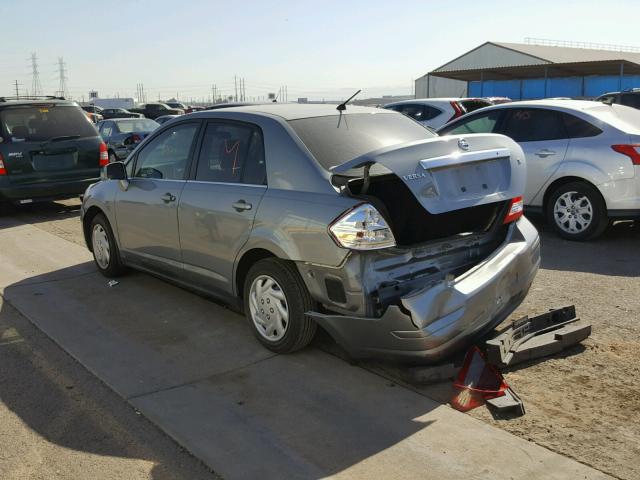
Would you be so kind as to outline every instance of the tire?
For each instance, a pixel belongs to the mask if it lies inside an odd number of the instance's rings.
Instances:
[[[110,149],[108,153],[109,163],[113,163],[119,161],[117,155],[112,151]]]
[[[574,241],[584,241],[596,238],[604,232],[609,224],[605,202],[597,188],[585,182],[569,182],[559,187],[550,195],[546,210],[547,221],[562,238]]]
[[[277,353],[290,353],[301,349],[308,345],[314,337],[317,327],[316,322],[307,316],[305,312],[316,309],[316,305],[294,265],[276,258],[268,258],[256,262],[248,272],[244,284],[244,310],[250,326],[256,337],[266,348]],[[286,322],[283,321],[282,311],[286,312]]]
[[[116,277],[122,275],[125,271],[125,267],[121,260],[119,250],[109,223],[104,215],[101,212],[92,219],[90,232],[92,249],[95,264],[100,272],[107,277]]]

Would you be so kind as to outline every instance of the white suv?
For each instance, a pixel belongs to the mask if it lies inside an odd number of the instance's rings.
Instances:
[[[415,99],[396,102],[384,105],[384,108],[394,110],[404,114],[410,117],[425,126],[435,130],[441,127],[454,119],[478,109],[492,105],[491,101],[481,98],[427,98],[423,99]]]
[[[549,222],[562,237],[573,240],[586,240],[599,236],[613,219],[640,219],[640,111],[626,106],[604,104],[599,102],[566,100],[542,100],[511,103],[484,108],[460,118],[440,129],[439,134],[501,133],[510,137],[522,146],[527,162],[527,183],[525,193],[525,205],[529,211],[538,211],[545,214]]]

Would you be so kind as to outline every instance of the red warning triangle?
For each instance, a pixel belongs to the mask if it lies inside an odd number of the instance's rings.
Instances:
[[[508,386],[500,372],[493,366],[487,363],[482,353],[478,347],[474,346],[466,354],[463,366],[454,382],[454,387],[458,390],[450,402],[455,409],[465,412],[484,404],[486,399],[498,397],[503,395]]]

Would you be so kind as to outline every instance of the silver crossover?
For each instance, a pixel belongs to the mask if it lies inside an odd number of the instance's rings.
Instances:
[[[523,150],[508,137],[491,134],[438,137],[408,117],[393,111],[350,106],[342,112],[329,105],[271,105],[237,107],[191,114],[160,127],[138,146],[126,163],[111,163],[105,168],[103,180],[87,189],[81,210],[84,233],[98,269],[108,277],[122,273],[125,266],[144,270],[179,284],[242,307],[258,340],[274,352],[290,352],[308,345],[319,325],[355,356],[377,356],[434,361],[463,346],[507,317],[523,300],[539,267],[539,238],[536,230],[522,214],[526,167]]]

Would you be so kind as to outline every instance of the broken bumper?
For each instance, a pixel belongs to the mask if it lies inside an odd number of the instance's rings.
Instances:
[[[540,259],[540,243],[537,231],[525,217],[513,224],[505,242],[489,257],[457,278],[415,291],[401,299],[402,306],[391,305],[380,318],[367,318],[337,314],[308,313],[340,344],[355,357],[382,357],[412,361],[435,362],[465,347],[477,337],[492,329],[513,312],[525,297],[539,267]]]

